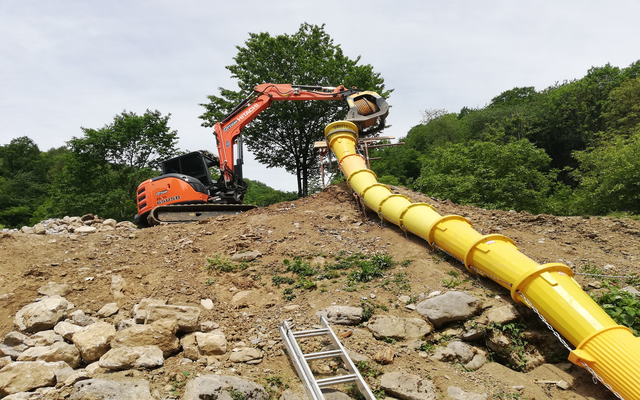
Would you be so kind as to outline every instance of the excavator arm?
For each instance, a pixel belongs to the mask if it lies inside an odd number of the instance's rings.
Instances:
[[[372,134],[384,128],[385,119],[388,114],[388,105],[384,99],[375,92],[363,91],[353,88],[348,89],[343,86],[333,87],[307,86],[265,83],[254,87],[254,93],[239,104],[221,121],[215,124],[213,133],[216,137],[221,173],[225,188],[220,191],[234,192],[242,189],[242,174],[241,170],[242,158],[241,130],[250,122],[271,105],[273,101],[313,101],[346,100],[349,107],[347,119],[357,125],[363,135]],[[234,146],[238,142],[238,160],[234,165]],[[237,193],[233,193],[232,197],[238,198]]]

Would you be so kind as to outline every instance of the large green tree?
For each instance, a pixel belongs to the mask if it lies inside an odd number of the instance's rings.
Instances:
[[[200,116],[204,121],[203,126],[210,127],[220,120],[244,98],[251,94],[255,86],[262,83],[288,83],[304,85],[336,86],[341,85],[375,91],[386,97],[392,90],[385,90],[384,79],[369,65],[360,65],[360,57],[352,59],[343,54],[342,50],[324,30],[324,25],[320,26],[303,23],[295,34],[272,36],[268,33],[251,34],[243,46],[237,46],[238,53],[234,58],[235,63],[226,67],[237,81],[238,91],[220,88],[220,96],[210,95],[208,103],[202,105],[207,110]],[[313,142],[322,138],[324,127],[330,122],[344,118],[346,114],[346,108],[343,102],[306,101],[276,102],[243,130],[244,141],[257,159],[268,167],[284,167],[288,172],[296,174],[299,196],[307,196],[309,189],[309,182],[317,171],[318,158],[313,149]]]
[[[52,189],[51,198],[43,207],[39,214],[58,216],[91,213],[120,220],[132,219],[136,211],[136,189],[141,182],[156,175],[159,161],[172,156],[176,151],[177,132],[168,126],[170,115],[163,116],[160,112],[147,110],[142,116],[125,111],[115,116],[112,122],[99,129],[81,128],[84,135],[80,137],[73,137],[67,144],[70,151],[67,156],[65,167],[57,176]]]

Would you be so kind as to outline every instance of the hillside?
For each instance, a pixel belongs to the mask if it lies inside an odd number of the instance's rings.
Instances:
[[[230,348],[250,347],[257,334],[264,355],[260,363],[229,362],[231,350],[213,360],[185,362],[181,350],[166,359],[159,369],[110,372],[96,370],[96,377],[120,381],[143,379],[150,382],[151,390],[160,398],[175,398],[183,386],[176,381],[210,373],[238,376],[265,385],[280,378],[284,384],[276,385],[272,395],[278,396],[288,384],[293,392],[305,398],[294,369],[283,351],[278,328],[285,319],[295,324],[295,330],[309,329],[317,323],[316,311],[335,305],[361,306],[363,297],[376,315],[422,318],[407,302],[419,302],[434,292],[463,291],[482,301],[483,315],[474,318],[482,328],[482,317],[489,310],[513,303],[507,291],[487,279],[471,276],[460,263],[431,249],[422,239],[406,235],[395,226],[382,226],[376,215],[363,213],[344,183],[303,199],[262,208],[235,216],[221,217],[193,224],[159,226],[142,230],[119,230],[77,235],[0,234],[0,338],[17,329],[13,317],[23,307],[39,298],[38,290],[49,282],[68,285],[71,290],[66,299],[89,316],[95,316],[105,304],[117,302],[119,313],[102,319],[116,325],[121,320],[132,318],[131,309],[145,297],[166,300],[168,304],[201,307],[200,321],[212,321],[224,332]],[[440,326],[420,342],[434,345],[430,353],[417,349],[415,343],[399,340],[376,340],[364,324],[356,326],[333,325],[345,347],[373,360],[380,351],[390,348],[393,355],[391,364],[369,363],[382,373],[402,371],[432,382],[441,398],[451,398],[450,386],[491,398],[564,399],[615,399],[602,385],[594,385],[589,373],[567,363],[565,351],[530,311],[517,306],[526,324],[529,347],[542,354],[545,362],[526,372],[516,372],[497,362],[489,362],[476,371],[468,372],[458,364],[434,360],[432,353],[469,329],[469,320]],[[638,274],[640,222],[626,219],[566,217],[486,210],[434,199],[397,187],[393,191],[433,205],[441,215],[458,214],[468,218],[482,234],[499,233],[511,237],[523,252],[540,263],[562,261],[580,273],[586,266],[616,275]],[[299,256],[321,269],[322,261],[328,263],[352,253],[391,255],[396,262],[410,261],[387,271],[387,276],[345,290],[346,276],[316,281],[316,288],[304,289],[285,284],[275,285],[272,276],[299,278],[286,270],[284,261]],[[236,271],[222,272],[219,264],[206,261],[250,251],[258,251],[262,255]],[[590,290],[602,290],[596,277],[576,276],[577,281]],[[47,392],[46,398],[67,398],[73,390],[60,384],[58,389]],[[114,274],[124,278],[123,296],[115,299],[112,285]],[[488,348],[486,335],[469,344],[484,351]],[[213,300],[212,310],[199,306],[204,298]],[[569,390],[560,389],[555,383],[564,380],[570,384]],[[379,388],[379,376],[368,378],[373,388]],[[317,368],[333,368],[330,362]]]

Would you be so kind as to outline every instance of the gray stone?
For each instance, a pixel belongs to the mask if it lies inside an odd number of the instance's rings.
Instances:
[[[38,289],[38,293],[42,295],[51,296],[58,295],[63,297],[68,295],[72,290],[70,286],[66,284],[58,284],[54,282],[50,282],[43,286]]]
[[[96,322],[97,321],[88,316],[81,310],[76,310],[70,314],[71,320],[77,325],[84,327],[92,324]]]
[[[465,369],[468,371],[475,371],[482,367],[487,362],[486,358],[484,354],[478,353],[479,354],[475,354],[471,361],[470,361],[466,364],[464,364]]]
[[[23,342],[28,339],[26,335],[16,331],[12,331],[7,334],[0,345],[0,356],[8,356],[15,360],[22,352],[29,347]]]
[[[253,382],[232,376],[216,375],[204,375],[190,380],[186,385],[183,400],[200,400],[204,399],[233,400],[231,396],[231,391],[240,392],[245,400],[266,400],[270,399],[263,387]]]
[[[467,363],[473,359],[474,353],[473,349],[468,345],[464,343],[460,342],[450,342],[446,347],[442,347],[437,349],[432,357],[436,360],[446,362],[453,362],[455,363],[460,362],[464,364]]]
[[[117,313],[119,310],[117,303],[109,303],[105,305],[97,312],[98,317],[102,318],[106,318]]]
[[[264,353],[259,349],[246,347],[240,349],[237,351],[233,351],[230,356],[229,361],[235,363],[247,362],[255,360],[262,360]]]
[[[70,398],[72,400],[96,400],[100,399],[105,400],[154,400],[151,394],[150,389],[149,382],[143,380],[129,381],[117,381],[98,379],[90,379],[88,380],[83,380],[74,384],[74,388]]]
[[[634,295],[640,297],[640,291],[639,291],[634,287],[629,285],[621,289],[623,291]]]
[[[116,333],[115,329],[113,325],[100,321],[98,322],[87,326],[75,333],[72,337],[73,342],[80,352],[83,360],[88,363],[92,362],[97,360],[110,349],[110,344]]]
[[[462,292],[451,291],[441,295],[421,301],[417,306],[417,312],[427,318],[433,323],[435,327],[439,327],[446,323],[456,321],[467,319],[481,311],[481,302],[473,296]]]
[[[321,390],[324,398],[324,400],[350,400],[351,398],[350,396],[345,393],[338,390],[329,388],[326,388]]]
[[[400,371],[383,374],[380,379],[380,386],[387,394],[399,399],[410,400],[435,400],[438,394],[435,387],[432,382],[415,375],[410,374]]]
[[[148,324],[156,321],[169,319],[177,321],[178,327],[178,331],[185,332],[192,332],[198,329],[198,321],[200,314],[200,310],[198,307],[184,306],[160,305],[149,305],[147,308],[147,316],[145,322]]]
[[[430,323],[422,319],[416,318],[404,318],[393,316],[374,316],[369,322],[367,327],[377,339],[388,337],[400,340],[413,339],[420,338],[431,332],[433,328]]]
[[[447,393],[449,397],[453,400],[487,400],[487,393],[480,394],[472,393],[463,391],[462,389],[457,387],[449,386],[447,389]]]
[[[55,385],[56,381],[55,372],[68,366],[63,362],[49,363],[42,361],[28,361],[26,362],[14,362],[4,367],[0,372],[0,398],[8,395],[31,390],[36,388]]]
[[[98,363],[99,366],[108,370],[116,370],[150,368],[161,367],[164,363],[163,352],[158,346],[139,346],[137,347],[119,347],[110,350],[101,357]]]
[[[54,327],[64,316],[67,310],[69,303],[65,299],[57,295],[46,297],[40,301],[25,306],[15,315],[14,322],[21,331],[34,332],[50,329]]]
[[[332,306],[316,312],[316,317],[325,317],[331,324],[348,325],[358,325],[362,320],[363,309],[361,307],[339,306]]]
[[[247,251],[249,252],[238,253],[234,254],[231,258],[232,261],[237,262],[249,262],[254,260],[263,255],[262,254],[262,253],[258,251]]]

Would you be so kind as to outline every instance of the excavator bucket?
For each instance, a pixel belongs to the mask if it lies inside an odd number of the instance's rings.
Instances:
[[[370,135],[384,129],[386,118],[389,112],[389,106],[385,99],[377,93],[369,91],[364,91],[350,96],[346,98],[349,108],[346,120],[356,124],[361,135]]]

